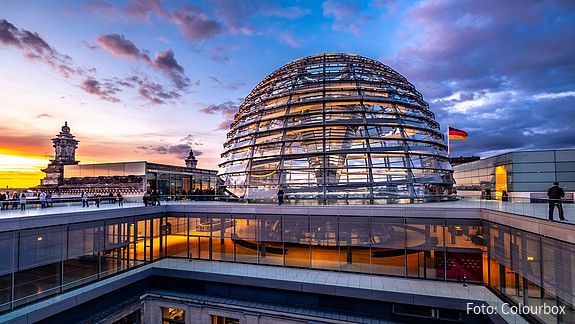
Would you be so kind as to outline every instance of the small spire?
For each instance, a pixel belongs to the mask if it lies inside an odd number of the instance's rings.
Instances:
[[[61,129],[63,133],[69,133],[70,131],[70,129],[67,124],[67,121],[65,121],[64,127],[63,125]]]

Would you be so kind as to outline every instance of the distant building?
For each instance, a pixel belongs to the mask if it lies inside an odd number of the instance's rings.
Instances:
[[[77,194],[84,192],[106,194],[110,192],[121,192],[125,194],[142,194],[148,191],[156,191],[162,195],[180,195],[189,191],[215,189],[218,185],[217,171],[180,166],[152,163],[144,161],[136,161],[134,162],[121,162],[73,165],[65,166],[62,184],[58,188],[59,192],[67,194]],[[190,152],[191,157],[194,153]]]
[[[197,164],[197,160],[194,156],[193,150],[190,150],[188,157],[185,159],[186,167],[189,168],[196,168]]]
[[[46,188],[54,188],[61,184],[63,179],[64,165],[76,165],[80,162],[75,160],[75,150],[77,149],[79,141],[70,133],[70,129],[66,121],[63,127],[62,125],[61,132],[56,137],[52,138],[53,146],[55,150],[55,156],[53,160],[50,160],[50,164],[46,168],[41,170],[47,174],[45,178],[41,180],[41,187]]]
[[[461,156],[457,157],[450,157],[449,161],[452,166],[475,161],[480,160],[480,157],[478,156],[469,156],[467,157]]]
[[[218,185],[217,171],[197,168],[197,161],[191,149],[185,161],[186,166],[180,166],[152,163],[146,161],[81,164],[75,158],[75,152],[79,143],[70,132],[66,121],[60,133],[52,140],[55,151],[55,157],[46,168],[41,170],[47,174],[37,189],[57,192],[63,194],[79,194],[83,192],[106,194],[120,192],[124,194],[135,194],[139,195],[145,192],[154,190],[163,195],[174,195],[199,190],[217,189]]]
[[[544,150],[512,152],[454,166],[455,187],[459,194],[484,194],[488,189],[494,198],[500,198],[503,191],[507,191],[510,197],[518,197],[535,199],[542,198],[547,198],[546,191],[557,180],[567,193],[566,199],[573,200],[573,192],[575,192],[575,149],[565,150]]]

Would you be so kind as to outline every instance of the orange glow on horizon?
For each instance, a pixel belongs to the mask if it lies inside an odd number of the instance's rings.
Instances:
[[[9,188],[26,188],[35,186],[40,184],[40,179],[44,177],[44,173],[41,172],[41,169],[45,168],[49,162],[48,158],[44,156],[6,148],[0,148],[0,189]]]
[[[47,167],[52,156],[49,157],[28,152],[15,150],[8,148],[0,148],[0,189],[11,188],[27,188],[36,186],[40,184],[40,179],[44,179],[45,175],[41,170]],[[92,161],[88,161],[85,163],[89,163]]]

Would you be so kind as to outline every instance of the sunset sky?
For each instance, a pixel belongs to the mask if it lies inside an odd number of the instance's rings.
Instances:
[[[181,165],[190,148],[195,149],[201,168],[217,168],[228,124],[245,96],[263,78],[277,68],[293,60],[318,53],[347,52],[379,60],[408,78],[424,96],[444,130],[447,124],[469,132],[469,141],[452,143],[452,155],[491,155],[512,150],[575,147],[575,25],[575,1],[402,1],[384,0],[362,1],[236,1],[224,0],[186,1],[136,0],[126,1],[20,1],[3,1],[0,17],[0,186],[36,186],[43,174],[39,171],[53,154],[50,141],[66,120],[79,142],[77,157],[82,163],[143,160]]]

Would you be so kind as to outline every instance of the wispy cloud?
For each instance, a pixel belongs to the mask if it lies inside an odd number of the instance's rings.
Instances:
[[[218,125],[217,130],[228,130],[230,126],[233,121],[235,115],[238,111],[242,101],[243,100],[239,99],[234,101],[227,101],[221,104],[215,105],[216,104],[206,105],[199,110],[204,113],[213,115],[216,114],[221,114],[224,120]]]
[[[138,146],[137,149],[143,151],[151,153],[166,155],[172,155],[182,159],[186,158],[192,149],[196,157],[201,156],[204,152],[192,147],[203,145],[197,141],[193,135],[190,134],[180,140],[180,143],[176,144],[158,144],[154,145]]]
[[[545,93],[534,95],[533,98],[537,100],[546,99],[558,99],[571,97],[575,97],[575,91],[565,91],[567,92],[551,93]]]
[[[163,19],[177,26],[181,33],[190,41],[198,41],[213,38],[222,32],[222,25],[217,21],[210,18],[206,11],[194,6],[186,5],[170,10],[165,8],[160,0],[132,0],[125,6],[118,6],[105,1],[90,0],[85,4],[84,9],[89,12],[95,13],[108,19],[133,19],[146,21],[154,14]]]
[[[134,43],[127,39],[123,35],[113,34],[107,34],[105,35],[100,35],[96,37],[95,43],[110,53],[117,56],[121,56],[131,58],[137,60],[142,60],[150,62],[150,59],[148,55],[140,51],[140,50]]]
[[[364,25],[368,23],[373,17],[373,15],[363,12],[360,7],[358,2],[339,0],[326,0],[322,6],[324,17],[333,17],[332,29],[338,31],[345,31],[350,32],[356,35],[360,34]]]
[[[302,41],[296,38],[293,34],[294,33],[289,32],[285,31],[287,32],[281,32],[279,35],[280,40],[286,44],[294,48],[297,48],[302,46]]]
[[[96,95],[102,99],[108,101],[116,103],[121,101],[115,96],[121,91],[114,83],[109,81],[101,82],[91,77],[88,77],[81,83],[80,88],[86,92],[92,94]]]
[[[73,75],[83,74],[81,70],[73,65],[71,57],[60,53],[47,43],[38,33],[18,28],[4,19],[0,19],[0,44],[9,47],[16,48],[22,52],[26,58],[36,61],[40,61],[67,78]]]
[[[213,76],[208,76],[208,78],[219,86],[225,89],[232,90],[236,90],[245,86],[245,83],[239,80],[236,80],[225,83],[219,79]]]
[[[153,66],[161,71],[168,77],[171,79],[177,89],[184,89],[190,85],[190,79],[185,75],[183,67],[178,63],[174,57],[174,54],[172,50],[166,50],[168,51],[158,52],[152,62]]]

